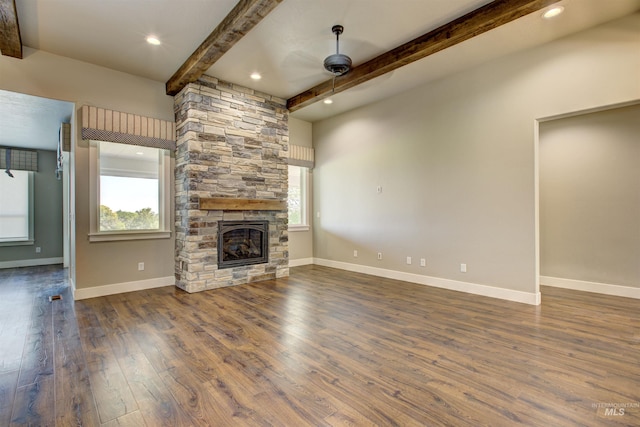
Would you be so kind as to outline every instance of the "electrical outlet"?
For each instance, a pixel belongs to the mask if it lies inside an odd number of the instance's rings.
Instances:
[[[407,258],[406,256],[406,263],[409,265],[413,264],[412,263],[412,259],[409,255]]]
[[[144,262],[139,262],[138,265],[138,271],[143,271],[145,269]]]
[[[377,254],[377,258],[378,260],[382,260],[382,252],[378,252]]]
[[[467,264],[460,264],[460,270],[462,273],[466,273],[467,271]]]
[[[353,251],[353,256],[357,258],[358,256],[358,251],[356,250]]]
[[[426,260],[425,258],[421,258],[420,261],[420,266],[422,267],[426,267]]]
[[[35,250],[36,253],[41,253],[41,247],[36,247]]]

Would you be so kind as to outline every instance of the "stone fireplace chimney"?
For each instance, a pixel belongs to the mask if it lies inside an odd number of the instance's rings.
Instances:
[[[176,129],[178,133],[175,176],[176,196],[176,285],[189,293],[228,286],[288,276],[288,240],[286,203],[288,190],[288,113],[285,100],[221,81],[204,75],[200,80],[185,87],[175,98]],[[268,255],[264,263],[228,268],[218,268],[218,242],[220,221],[268,221]]]

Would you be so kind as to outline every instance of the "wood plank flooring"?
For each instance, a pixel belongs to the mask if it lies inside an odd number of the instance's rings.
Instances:
[[[640,301],[545,287],[541,306],[536,307],[315,266],[293,268],[289,278],[191,294],[169,287],[73,302],[63,270],[56,266],[0,270],[0,426],[371,426],[640,426]],[[48,296],[61,293],[63,300],[50,302]]]

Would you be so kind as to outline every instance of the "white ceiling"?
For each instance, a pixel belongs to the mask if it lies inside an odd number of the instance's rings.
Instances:
[[[342,24],[346,28],[340,39],[340,50],[351,57],[357,65],[435,28],[490,1],[485,0],[284,0],[275,9],[208,70],[207,74],[284,98],[288,98],[332,77],[322,67],[323,58],[335,52],[335,37],[331,32],[331,25]],[[21,0],[16,2],[23,45],[159,81],[165,83],[236,4],[236,0]],[[513,52],[535,46],[640,10],[640,0],[563,0],[557,3],[565,6],[565,13],[552,20],[542,20],[539,13],[535,13],[335,96],[333,105],[317,103],[295,112],[293,116],[312,122],[382,99],[425,83]],[[163,43],[160,47],[147,44],[144,37],[154,33]],[[264,76],[256,83],[248,77],[255,70]]]
[[[70,123],[74,107],[73,103],[55,100],[0,90],[0,146],[18,147],[34,149],[51,150],[56,150],[57,148],[61,123]]]

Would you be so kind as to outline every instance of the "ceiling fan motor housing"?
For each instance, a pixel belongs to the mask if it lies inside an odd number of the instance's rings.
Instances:
[[[335,75],[342,75],[349,71],[352,64],[352,60],[347,56],[343,54],[333,54],[324,59],[324,65],[325,69]]]

